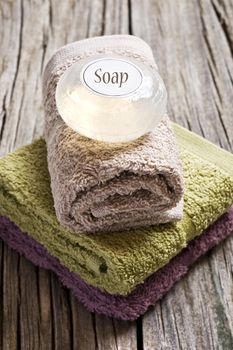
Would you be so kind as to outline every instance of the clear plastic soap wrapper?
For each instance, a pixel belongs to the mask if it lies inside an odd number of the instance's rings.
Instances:
[[[61,77],[57,85],[56,94],[56,103],[59,114],[67,125],[80,134],[87,137],[95,140],[113,143],[118,142],[127,142],[138,138],[154,129],[166,112],[167,102],[167,95],[165,86],[156,68],[131,57],[123,57],[119,55],[113,55],[109,56],[103,55],[79,60],[68,68]]]

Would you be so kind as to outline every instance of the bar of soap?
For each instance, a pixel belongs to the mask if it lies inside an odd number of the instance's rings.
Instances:
[[[133,58],[124,57],[117,55],[107,56],[103,55],[84,59],[81,59],[66,70],[59,80],[56,90],[56,103],[59,114],[67,125],[77,132],[86,137],[105,142],[127,142],[136,139],[152,130],[160,121],[166,111],[167,99],[166,89],[162,80],[157,70],[149,65]]]

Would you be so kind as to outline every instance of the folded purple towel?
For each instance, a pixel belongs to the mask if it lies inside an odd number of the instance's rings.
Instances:
[[[5,217],[0,217],[0,237],[11,247],[39,266],[54,271],[65,286],[71,289],[76,297],[86,306],[88,310],[125,320],[134,320],[146,311],[149,306],[153,304],[165,294],[174,284],[177,281],[187,273],[191,264],[195,262],[198,258],[220,242],[229,235],[233,229],[233,206],[229,211],[223,215],[201,235],[196,238],[165,266],[147,278],[143,284],[138,285],[134,291],[127,296],[111,295],[85,283],[78,275],[71,272],[64,266],[60,264],[58,259],[50,255],[44,247],[27,234],[22,232],[15,224]]]

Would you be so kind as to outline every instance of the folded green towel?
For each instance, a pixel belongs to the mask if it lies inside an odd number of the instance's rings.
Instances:
[[[78,234],[64,228],[57,221],[53,205],[53,200],[50,189],[50,181],[47,168],[45,141],[41,139],[28,146],[22,148],[0,160],[0,214],[6,216],[16,223],[22,231],[28,232],[64,265],[72,271],[77,273],[88,283],[112,293],[125,295],[130,292],[149,275],[164,265],[173,257],[178,254],[188,241],[198,235],[224,212],[233,202],[233,156],[209,142],[174,124],[174,129],[177,137],[184,171],[185,189],[185,198],[184,217],[180,222],[160,225],[149,228],[103,234],[89,235],[82,233]]]

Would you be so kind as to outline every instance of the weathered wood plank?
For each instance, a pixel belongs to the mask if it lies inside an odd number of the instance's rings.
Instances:
[[[176,2],[172,1],[137,1],[137,6],[133,6],[132,21],[133,32],[148,41],[152,46],[169,93],[170,104],[169,108],[170,114],[173,119],[227,149],[233,150],[233,120],[232,103],[233,93],[232,84],[233,78],[232,43],[232,22],[228,16],[232,14],[232,2],[224,1],[184,1]],[[195,267],[184,280],[179,283],[156,307],[146,314],[143,319],[143,333],[144,349],[229,349],[233,347],[232,309],[233,305],[232,250],[233,239],[229,238],[226,242]]]
[[[216,288],[216,282],[218,285],[218,278],[215,270],[213,272],[209,261],[205,258],[195,265],[186,278],[179,282],[168,295],[149,312],[143,317],[144,343],[144,349],[150,349],[156,346],[159,349],[231,349],[233,344],[232,333],[229,320],[232,316],[225,304],[224,299],[226,299],[225,290]],[[214,249],[211,260],[216,260],[216,254],[219,260],[219,254]],[[232,283],[228,277],[228,282]]]
[[[18,330],[19,337],[18,348],[27,350],[32,349],[39,349],[40,343],[39,311],[38,313],[37,311],[39,307],[38,302],[37,277],[37,268],[31,264],[28,264],[28,261],[22,257],[19,261],[18,272],[19,285],[18,296],[19,300],[18,319],[18,327],[20,327],[20,331]]]
[[[19,321],[20,314],[19,313],[19,290],[20,292],[18,275],[19,257],[18,255],[12,252],[12,250],[2,244],[1,267],[1,305],[0,309],[1,313],[1,332],[0,330],[2,348],[7,350],[16,349],[19,341],[19,336],[20,332],[19,327],[20,326]]]
[[[2,155],[25,143],[29,143],[36,137],[43,133],[43,112],[41,86],[41,75],[45,64],[55,50],[66,43],[96,35],[128,32],[128,1],[69,1],[63,2],[53,1],[10,1],[0,3],[1,33],[0,49],[3,54],[0,59],[0,103],[2,107],[0,117],[0,151]],[[85,349],[106,348],[115,339],[115,349],[136,348],[136,323],[119,323],[115,321],[109,321],[99,316],[92,315],[83,308],[65,289],[61,287],[54,275],[41,269],[37,269],[2,244],[1,264],[8,270],[15,260],[20,267],[18,275],[11,274],[11,284],[8,280],[9,274],[2,274],[2,288],[11,288],[4,295],[5,308],[1,314],[2,326],[0,332],[3,336],[3,349],[16,349],[20,346],[24,349],[70,349]],[[30,289],[27,291],[27,279],[30,279]],[[5,251],[11,256],[7,259],[5,255]],[[13,312],[12,318],[7,314]],[[16,296],[20,295],[20,301]]]
[[[73,349],[97,349],[97,342],[95,324],[95,316],[89,312],[81,305],[77,301],[70,293],[70,302],[72,315],[73,343]]]
[[[97,348],[105,350],[125,350],[129,349],[136,350],[137,346],[136,331],[135,322],[127,322],[116,320],[114,320],[104,316],[96,315],[95,318],[96,333],[97,339]]]
[[[43,269],[37,268],[37,280],[38,300],[39,298],[38,304],[39,318],[40,340],[40,349],[44,349],[53,350],[53,323],[52,314],[51,309],[52,311],[51,288],[50,289],[51,281],[51,274],[47,271]]]
[[[188,1],[158,0],[93,0],[81,1],[36,0],[32,2],[27,0],[5,0],[0,3],[0,155],[4,154],[42,134],[43,130],[43,115],[41,87],[41,75],[45,64],[55,50],[66,43],[94,35],[121,33],[132,33],[145,39],[152,47],[169,92],[169,113],[173,119],[229,150],[233,150],[233,116],[232,109],[233,91],[232,87],[233,75],[233,5],[231,0],[192,0]],[[138,322],[121,322],[90,314],[75,299],[68,290],[61,287],[53,273],[38,269],[0,242],[0,345],[2,349],[128,349],[229,349],[233,347],[233,278],[233,239],[230,238],[195,266],[187,277],[176,285],[170,293]]]

